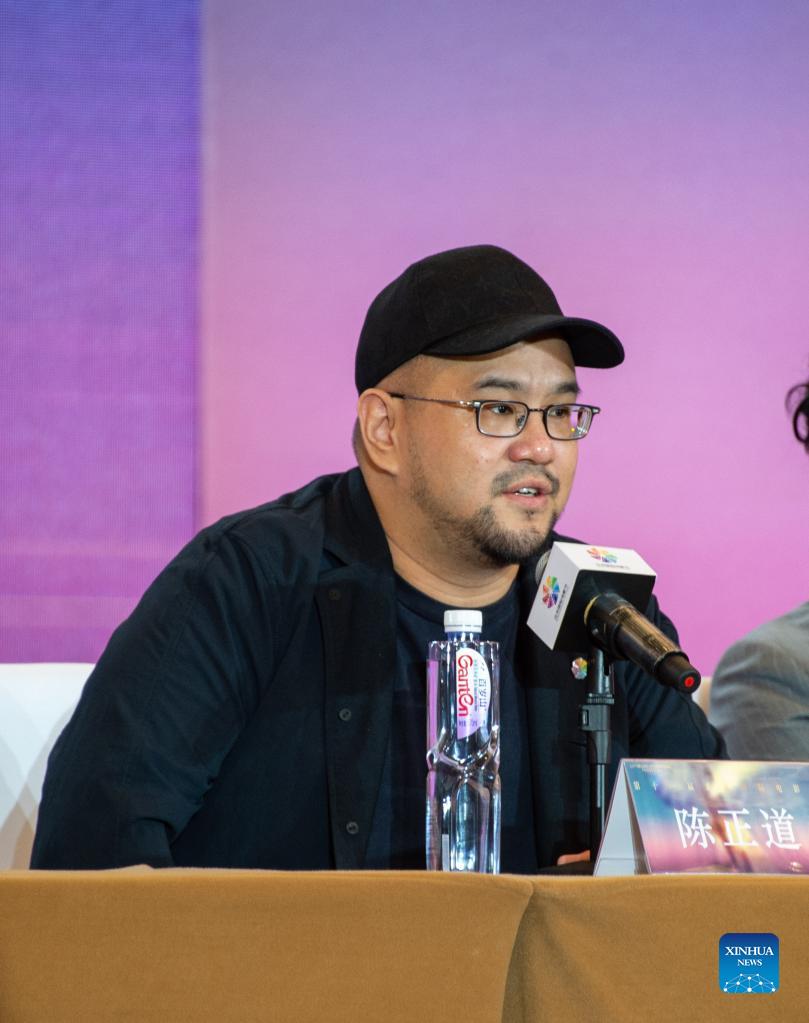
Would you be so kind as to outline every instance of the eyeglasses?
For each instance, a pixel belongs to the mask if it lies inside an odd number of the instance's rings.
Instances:
[[[553,439],[563,441],[577,440],[587,435],[594,416],[602,410],[598,407],[575,403],[556,404],[544,407],[532,408],[523,402],[495,400],[491,401],[469,401],[432,398],[389,392],[391,397],[398,399],[431,402],[475,410],[477,430],[483,435],[497,437],[515,437],[524,430],[531,412],[541,413],[547,434]]]

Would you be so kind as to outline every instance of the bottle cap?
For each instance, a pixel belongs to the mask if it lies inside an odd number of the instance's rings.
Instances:
[[[482,629],[482,612],[478,610],[466,609],[458,610],[446,610],[444,613],[444,627],[445,631],[471,631],[480,632]]]

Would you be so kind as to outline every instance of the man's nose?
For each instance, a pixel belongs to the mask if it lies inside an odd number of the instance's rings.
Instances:
[[[549,436],[545,427],[543,416],[541,412],[532,410],[529,414],[523,431],[513,439],[509,448],[510,458],[514,461],[529,461],[544,465],[553,459],[555,451],[554,442]]]

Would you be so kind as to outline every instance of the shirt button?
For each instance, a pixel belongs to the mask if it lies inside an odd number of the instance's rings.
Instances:
[[[328,598],[332,601],[339,601],[341,598],[341,591],[336,588],[332,588],[328,590]]]
[[[346,830],[348,834],[353,836],[358,834],[360,829],[358,823],[355,821],[349,821],[346,825]]]
[[[350,721],[352,717],[352,711],[348,708],[344,707],[339,709],[338,714],[339,719],[344,722]]]

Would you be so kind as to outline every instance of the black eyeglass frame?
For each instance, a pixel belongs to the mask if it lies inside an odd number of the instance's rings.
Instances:
[[[579,403],[558,403],[543,407],[532,408],[522,401],[509,399],[473,400],[440,399],[393,392],[387,392],[390,396],[397,399],[430,402],[475,410],[476,416],[476,426],[480,435],[499,438],[512,438],[520,435],[527,425],[530,412],[541,413],[545,430],[550,439],[564,441],[577,441],[586,436],[589,432],[594,416],[601,412],[601,407]],[[491,434],[481,428],[480,417],[482,408],[497,405],[518,406],[526,410],[522,426],[514,433],[506,434]],[[584,432],[569,437],[555,437],[548,428],[548,413],[556,409],[588,410],[590,414]]]

